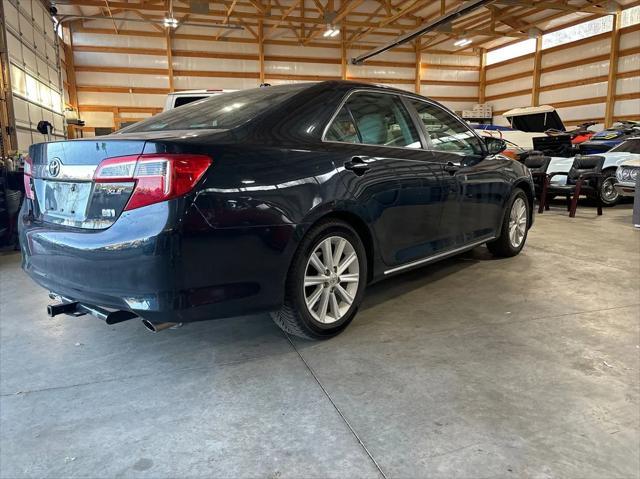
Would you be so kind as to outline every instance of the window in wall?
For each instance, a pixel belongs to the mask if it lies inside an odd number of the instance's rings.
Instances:
[[[536,39],[529,39],[520,42],[490,51],[487,54],[487,64],[490,65],[535,52],[536,46]]]
[[[621,16],[621,26],[622,28],[638,24],[640,23],[640,6],[634,6],[636,7],[629,8],[622,11]]]
[[[582,23],[543,35],[542,42],[542,48],[545,49],[590,37],[603,33],[612,31],[613,25],[613,16],[609,15],[604,17]]]
[[[38,80],[18,67],[12,64],[11,66],[12,88],[13,93],[25,98],[34,103],[50,109],[61,114],[62,111],[60,94],[53,89]]]

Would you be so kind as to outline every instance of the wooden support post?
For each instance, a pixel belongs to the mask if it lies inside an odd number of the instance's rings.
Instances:
[[[73,47],[73,40],[72,27],[68,28],[69,44],[62,42],[62,44],[65,57],[65,70],[68,88],[69,105],[74,109],[79,119],[79,114],[77,90],[77,84],[75,75],[75,71]],[[70,140],[76,137],[76,129],[74,125],[69,125],[67,129],[67,135]]]
[[[485,103],[486,91],[486,67],[487,51],[483,48],[480,52],[480,61],[479,78],[479,82],[478,103],[481,104]]]
[[[300,15],[302,19],[301,23],[300,24],[300,39],[304,41],[305,35],[305,21],[304,23],[306,12],[305,5],[305,1],[302,1],[300,5]]]
[[[540,87],[541,81],[542,59],[542,35],[538,35],[536,39],[536,50],[534,56],[533,82],[532,91],[531,102],[532,106],[539,106],[540,102]]]
[[[259,20],[258,25],[258,37],[259,59],[259,74],[260,84],[265,83],[265,68],[264,64],[265,60],[264,49],[264,27],[263,20]]]
[[[621,31],[621,14],[619,12],[614,15],[613,30],[611,36],[611,47],[609,59],[609,70],[607,90],[607,96],[605,112],[605,128],[611,127],[613,123],[615,108],[615,102],[617,83],[619,56],[619,51]]]
[[[166,33],[166,44],[167,56],[168,74],[169,92],[175,92],[174,81],[174,76],[172,54],[172,41],[171,28],[167,28]]]
[[[422,62],[421,41],[419,37],[415,42],[415,93],[420,94],[421,92],[422,66]]]
[[[346,34],[347,36],[346,28],[343,26],[341,29],[341,78],[346,81],[347,77],[347,68],[348,62],[347,53],[347,49]]]

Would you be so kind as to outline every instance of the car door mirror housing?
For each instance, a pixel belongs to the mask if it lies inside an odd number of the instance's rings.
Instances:
[[[491,137],[483,137],[483,139],[487,148],[489,155],[495,155],[500,153],[505,150],[507,146],[506,142],[502,139]]]

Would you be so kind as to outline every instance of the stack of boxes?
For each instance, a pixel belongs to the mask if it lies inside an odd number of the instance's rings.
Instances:
[[[474,105],[472,110],[462,110],[462,117],[466,119],[491,119],[493,115],[492,109],[492,105],[486,104],[478,104]]]

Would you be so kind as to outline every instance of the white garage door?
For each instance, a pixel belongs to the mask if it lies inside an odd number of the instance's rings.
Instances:
[[[18,147],[19,151],[26,151],[31,144],[46,140],[36,129],[38,122],[44,120],[50,122],[54,128],[51,140],[64,139],[64,127],[63,104],[58,51],[58,39],[55,34],[54,25],[48,10],[40,0],[3,0],[11,81]]]

